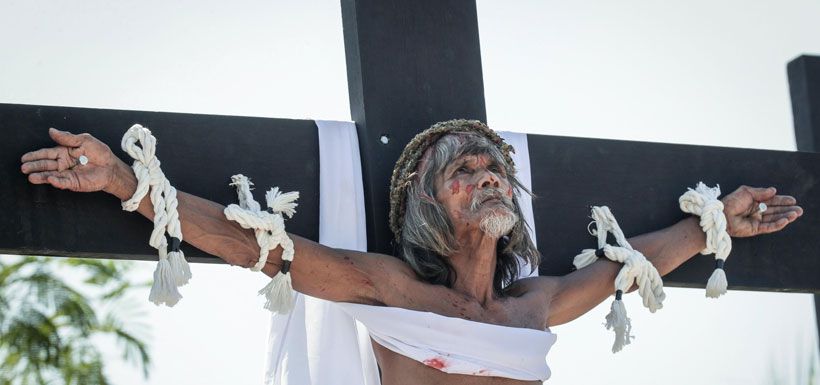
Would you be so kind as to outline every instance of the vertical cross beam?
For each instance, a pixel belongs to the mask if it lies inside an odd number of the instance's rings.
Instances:
[[[486,120],[476,6],[473,0],[341,0],[351,114],[357,125],[362,161],[367,224],[368,250],[393,254],[392,235],[388,225],[389,199],[389,183],[394,163],[403,148],[415,134],[439,121],[460,118]]]
[[[796,143],[799,151],[816,152],[820,149],[820,57],[803,55],[788,63],[787,68],[792,105]],[[820,333],[820,294],[815,293],[814,297],[818,329]]]

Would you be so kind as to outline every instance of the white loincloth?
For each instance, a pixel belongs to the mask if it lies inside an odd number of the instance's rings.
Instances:
[[[552,374],[546,362],[546,355],[557,339],[556,335],[548,331],[494,325],[431,313],[392,307],[373,306],[349,303],[335,303],[366,326],[372,340],[392,351],[447,373],[481,376],[492,376],[531,381],[545,381]]]

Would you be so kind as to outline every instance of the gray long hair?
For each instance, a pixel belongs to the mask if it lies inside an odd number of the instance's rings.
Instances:
[[[514,168],[508,164],[498,147],[481,135],[471,132],[459,132],[443,136],[432,146],[419,164],[415,179],[407,192],[406,208],[399,247],[399,254],[412,268],[420,278],[427,282],[452,287],[457,279],[456,272],[449,260],[449,256],[459,249],[455,238],[453,225],[445,209],[436,199],[435,180],[453,160],[466,155],[488,155],[499,165],[504,168],[509,182],[515,191],[512,198],[514,213],[520,218],[509,234],[498,240],[496,267],[493,283],[494,291],[499,295],[503,294],[503,288],[518,278],[520,266],[519,257],[528,262],[532,269],[536,269],[540,261],[540,255],[530,238],[528,226],[524,222],[518,199],[520,192],[532,195],[517,179]]]

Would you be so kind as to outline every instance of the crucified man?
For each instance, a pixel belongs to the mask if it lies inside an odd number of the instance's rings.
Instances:
[[[509,154],[510,148],[489,128],[477,121],[458,120],[439,123],[417,136],[406,148],[397,165],[391,187],[391,223],[400,257],[330,248],[290,233],[297,253],[290,270],[295,291],[330,301],[432,313],[446,319],[458,319],[464,327],[498,325],[504,330],[538,332],[577,319],[613,294],[613,282],[622,265],[602,258],[587,267],[563,276],[518,277],[519,265],[525,261],[536,269],[541,257],[530,238],[518,204],[519,194],[529,194],[519,183]],[[23,154],[21,169],[30,182],[78,192],[105,191],[124,201],[134,194],[137,182],[134,172],[102,142],[88,134],[74,134],[50,128],[49,135],[58,145]],[[253,232],[225,218],[223,205],[178,191],[178,208],[184,239],[192,245],[233,265],[252,267],[261,253]],[[448,370],[449,355],[429,359],[409,358],[393,345],[374,339],[373,346],[384,384],[538,384],[546,378],[503,374],[520,368],[469,373]],[[748,237],[780,231],[804,213],[792,196],[778,195],[774,187],[762,188],[743,186],[722,199],[727,231],[731,237]],[[627,240],[648,259],[661,275],[666,275],[706,247],[706,238],[697,217],[688,217],[668,227]],[[262,271],[273,277],[281,267],[281,248],[272,250]],[[146,195],[137,211],[150,220],[154,211]],[[757,209],[760,202],[769,206],[765,213]]]

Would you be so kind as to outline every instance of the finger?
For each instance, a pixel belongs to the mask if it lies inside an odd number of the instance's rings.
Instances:
[[[77,148],[71,147],[73,148],[68,148],[68,152],[69,156],[75,159],[77,159],[81,156],[85,154],[85,151],[80,147],[75,147]]]
[[[62,189],[73,189],[74,185],[73,180],[68,174],[62,173],[55,173],[48,176],[47,179],[48,183],[57,188]]]
[[[774,222],[763,222],[758,225],[758,234],[763,234],[770,233],[778,231],[782,229],[789,223],[789,219],[785,218],[781,218]]]
[[[763,202],[768,206],[794,206],[797,202],[795,198],[791,196],[785,195],[778,195],[768,200]]]
[[[56,147],[52,148],[46,148],[26,153],[21,158],[21,162],[27,162],[35,160],[44,159],[57,159],[60,154],[60,149]]]
[[[763,214],[764,218],[769,215],[785,213],[792,211],[795,211],[802,215],[803,209],[799,206],[769,206]]]
[[[54,171],[45,171],[47,172],[43,172],[33,173],[28,176],[28,178],[29,182],[33,184],[45,184],[49,183],[48,181],[48,177],[52,175],[58,173]]]
[[[66,131],[61,131],[54,128],[49,128],[49,134],[52,139],[59,144],[70,147],[78,147],[82,144],[83,138],[79,135],[72,134]]]
[[[788,212],[766,216],[763,217],[761,223],[775,223],[782,219],[786,219],[789,222],[793,221],[800,216],[797,212],[793,211]]]
[[[58,161],[49,159],[43,159],[34,161],[27,162],[21,165],[21,170],[24,174],[28,174],[34,172],[52,171],[59,170],[59,165]]]
[[[776,193],[776,189],[774,187],[762,188],[747,187],[746,189],[752,196],[755,201],[766,201],[774,197]]]

